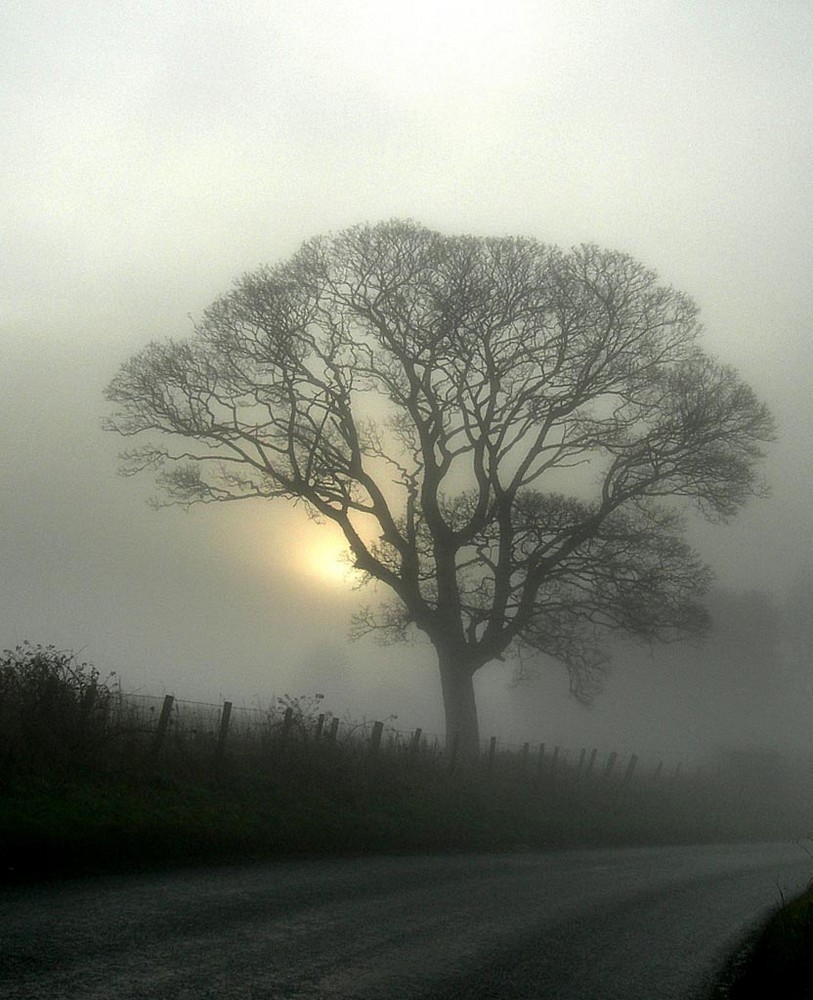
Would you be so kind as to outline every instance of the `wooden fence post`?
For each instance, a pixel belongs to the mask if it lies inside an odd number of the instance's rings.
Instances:
[[[284,745],[287,740],[289,734],[292,726],[293,711],[291,707],[287,707],[284,712],[280,742]]]
[[[327,736],[328,742],[335,744],[337,740],[337,736],[339,724],[339,720],[338,717],[334,717],[331,721]]]
[[[171,716],[174,700],[174,696],[170,695],[165,695],[156,731],[153,739],[152,754],[153,760],[157,759],[164,744]]]
[[[586,776],[589,777],[592,773],[595,764],[597,753],[597,749],[593,748],[591,751],[588,762],[586,772]]]
[[[314,736],[314,740],[318,742],[321,737],[325,720],[325,714],[323,713],[318,716],[316,730]]]
[[[377,753],[380,747],[383,731],[383,722],[377,721],[374,723],[369,742],[369,748],[371,753],[373,754]]]
[[[422,730],[419,726],[414,732],[411,738],[410,745],[410,756],[415,757],[419,753],[422,733]]]
[[[232,703],[229,701],[224,701],[222,709],[217,741],[215,759],[216,767],[221,764],[224,755],[232,708]]]
[[[537,777],[541,777],[543,772],[545,757],[545,743],[540,741],[537,754]]]
[[[636,754],[633,753],[630,758],[622,782],[623,786],[627,786],[632,779],[636,768],[638,759]]]
[[[613,751],[609,754],[603,773],[602,780],[608,780],[610,777],[614,768],[617,758],[617,752]]]

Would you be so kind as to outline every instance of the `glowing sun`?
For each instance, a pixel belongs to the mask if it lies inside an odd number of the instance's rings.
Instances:
[[[348,559],[348,548],[336,540],[335,536],[331,537],[308,539],[298,556],[298,561],[307,575],[325,584],[347,587],[353,583],[356,573]]]

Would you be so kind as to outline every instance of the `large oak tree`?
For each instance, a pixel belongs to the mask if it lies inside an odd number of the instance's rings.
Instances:
[[[595,688],[608,629],[649,639],[670,639],[703,629],[704,613],[698,602],[710,574],[683,537],[681,511],[692,504],[706,519],[725,520],[762,489],[755,469],[773,432],[770,413],[734,371],[710,358],[698,345],[697,307],[628,256],[587,245],[569,252],[530,239],[449,237],[410,222],[394,221],[309,240],[289,262],[248,274],[207,310],[191,339],[154,343],[124,364],[106,393],[117,406],[108,426],[122,435],[153,438],[124,453],[125,472],[157,469],[165,503],[187,504],[255,498],[304,501],[312,513],[336,523],[344,533],[355,566],[392,596],[358,615],[354,631],[396,641],[422,631],[437,651],[447,728],[470,751],[479,741],[472,676],[485,664],[530,648],[565,664],[574,694],[587,699]]]

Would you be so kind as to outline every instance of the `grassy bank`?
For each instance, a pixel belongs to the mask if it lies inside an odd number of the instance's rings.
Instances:
[[[363,747],[293,743],[269,753],[236,756],[221,763],[216,776],[196,757],[163,761],[159,772],[148,756],[106,771],[87,770],[55,779],[42,776],[8,785],[0,796],[0,856],[5,875],[17,878],[32,874],[322,852],[539,849],[577,845],[683,843],[764,836],[764,830],[739,827],[737,818],[716,812],[713,790],[700,784],[633,782],[627,785],[585,780],[565,768],[555,775],[523,772],[510,756],[487,765],[483,759],[451,767],[447,758],[433,755],[417,759],[398,749],[372,755]]]
[[[764,997],[773,997],[777,1000],[810,1000],[813,996],[813,888],[809,888],[804,893],[776,911],[745,946],[730,960],[708,1000],[753,1000]]]

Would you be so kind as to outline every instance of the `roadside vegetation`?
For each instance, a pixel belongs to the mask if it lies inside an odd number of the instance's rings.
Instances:
[[[676,774],[640,767],[602,765],[536,748],[505,752],[491,745],[478,758],[466,758],[420,733],[404,734],[387,725],[340,721],[325,710],[321,696],[277,699],[273,705],[234,715],[226,742],[223,711],[186,702],[182,713],[172,701],[125,696],[93,667],[56,648],[25,644],[0,656],[0,861],[4,878],[329,852],[541,849],[583,845],[683,843],[799,836],[810,831],[810,813],[789,797],[777,770],[764,773],[729,760],[716,771]]]
[[[746,945],[730,959],[707,1000],[752,1000],[768,996],[783,1000],[809,1000],[813,994],[813,887],[809,887],[805,892],[776,910]]]

